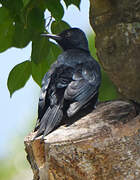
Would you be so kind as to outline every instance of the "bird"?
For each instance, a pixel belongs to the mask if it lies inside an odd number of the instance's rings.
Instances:
[[[52,34],[40,34],[46,38],[50,38],[56,41],[58,45],[62,48],[62,53],[58,56],[57,60],[53,63],[49,71],[45,75],[42,81],[41,91],[39,99],[38,108],[38,118],[35,127],[34,131],[37,132],[35,138],[36,138],[42,135],[42,139],[50,133],[60,125],[65,115],[68,119],[81,112],[87,107],[92,106],[94,109],[98,100],[99,89],[101,82],[101,71],[100,66],[96,60],[91,56],[88,45],[88,41],[85,34],[81,29],[77,28],[71,28],[67,29],[56,35]]]

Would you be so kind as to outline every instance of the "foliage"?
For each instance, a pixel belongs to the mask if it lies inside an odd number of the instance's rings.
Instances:
[[[9,75],[8,82],[8,88],[10,92],[11,96],[13,92],[17,89],[19,89],[23,87],[28,79],[29,79],[31,72],[31,62],[29,61],[24,61],[24,62],[17,65],[13,68]]]
[[[8,88],[11,96],[17,90],[21,88],[25,85],[31,75],[34,80],[40,87],[41,81],[45,73],[49,68],[50,66],[60,53],[61,51],[59,47],[48,39],[40,36],[41,33],[48,33],[46,30],[46,26],[50,29],[52,33],[58,34],[65,29],[69,29],[70,25],[62,20],[64,13],[64,8],[60,0],[39,0],[39,4],[37,0],[31,1],[33,0],[0,0],[2,6],[0,9],[0,27],[1,31],[0,36],[0,52],[4,51],[11,47],[23,48],[29,44],[29,42],[32,42],[32,47],[31,58],[17,65],[13,68],[9,74],[9,77],[7,83]],[[101,89],[104,93],[100,95],[100,100],[106,100],[107,97],[114,98],[116,97],[116,92],[106,74],[102,70],[103,76],[103,81]],[[72,4],[80,8],[80,0],[63,0],[67,8]],[[93,44],[91,50],[93,55],[97,60],[96,54],[96,50],[94,42],[94,39],[90,36],[89,40],[89,44]],[[48,24],[46,24],[47,19],[44,18],[44,13],[46,9],[50,12],[51,16]],[[108,87],[113,90],[112,97],[109,91],[108,94]]]
[[[46,27],[46,23],[47,19],[44,18],[44,13],[47,8],[51,15],[50,20],[47,26],[51,29],[53,33],[58,33],[65,29],[70,27],[68,23],[61,20],[64,14],[64,8],[60,0],[39,0],[41,1],[36,0],[32,1],[33,0],[0,0],[0,5],[2,5],[0,8],[0,30],[1,28],[0,37],[0,52],[5,52],[9,47],[23,48],[32,42],[32,46],[31,59],[27,60],[22,63],[15,66],[10,73],[7,84],[11,96],[17,90],[25,85],[31,75],[35,81],[41,86],[41,80],[45,73],[48,69],[50,65],[56,58],[60,52],[60,50],[55,44],[51,42],[46,38],[40,37],[40,34],[46,32],[47,34]],[[72,4],[79,8],[80,4],[80,0],[63,0],[64,4],[65,2],[66,8]]]

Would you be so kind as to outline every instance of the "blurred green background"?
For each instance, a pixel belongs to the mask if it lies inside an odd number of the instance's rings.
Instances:
[[[12,105],[5,104],[5,108],[1,107],[1,110],[6,112],[1,118],[1,125],[0,138],[6,140],[0,140],[0,150],[6,152],[5,154],[0,156],[0,180],[32,180],[32,172],[29,164],[26,159],[26,154],[24,150],[24,138],[33,128],[36,121],[37,115],[37,106],[40,88],[31,80],[23,89],[16,92],[10,101],[14,101],[14,98],[18,96],[18,99],[13,107]],[[97,60],[96,54],[95,43],[94,38],[95,40],[95,35],[91,29],[88,19],[89,7],[89,2],[83,0],[81,3],[81,11],[74,7],[75,6],[70,6],[65,14],[64,19],[73,27],[78,27],[84,30],[88,37],[89,45],[92,56]],[[100,88],[99,101],[104,101],[118,98],[116,90],[112,83],[109,79],[106,73],[102,69],[102,83]],[[6,86],[6,81],[3,77],[5,73],[1,73],[2,72],[9,71],[8,64],[5,64],[6,69],[3,71],[3,65],[4,61],[0,61],[0,68],[1,68],[0,73],[0,79],[2,83],[3,78]],[[6,98],[9,97],[7,89],[0,93],[2,99],[1,104],[6,103]],[[30,107],[28,116],[24,114],[25,110],[20,112],[19,117],[17,115],[18,109],[21,105],[21,109],[26,107]],[[8,111],[5,109],[11,109],[10,113],[12,113],[8,115],[12,118],[9,120],[5,118]],[[6,51],[0,55],[0,59],[3,60],[4,58],[4,54],[9,53]],[[16,131],[12,135],[9,128],[16,128],[11,132]],[[24,54],[28,54],[26,50],[21,50]],[[22,126],[17,132],[16,126]],[[31,48],[30,45],[27,48],[29,52]],[[16,109],[15,114],[11,112],[14,109]],[[35,100],[30,104],[31,98]],[[11,57],[8,57],[8,61],[11,60]],[[12,49],[11,51],[15,52],[18,50],[16,49],[13,51]],[[8,146],[3,146],[5,142]],[[16,60],[16,52],[14,57]],[[19,121],[23,118],[23,122]],[[7,91],[6,96],[4,93]],[[26,90],[30,88],[30,91]],[[18,121],[14,121],[18,118]],[[6,77],[8,76],[8,72],[7,73]],[[18,63],[14,62],[16,64]]]

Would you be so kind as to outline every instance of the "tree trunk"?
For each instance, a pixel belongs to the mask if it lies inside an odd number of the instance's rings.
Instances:
[[[97,109],[68,126],[62,126],[51,133],[47,136],[42,143],[40,138],[33,140],[35,133],[31,133],[30,135],[25,138],[25,145],[28,159],[31,165],[34,175],[34,180],[104,180],[136,180],[140,179],[140,115],[136,116],[135,107],[134,109],[133,105],[123,101],[114,101],[110,102],[105,102],[98,105]]]
[[[110,78],[116,86],[118,90],[125,98],[140,102],[140,0],[90,0],[90,22],[96,34],[96,45],[98,57],[104,69],[108,74]]]

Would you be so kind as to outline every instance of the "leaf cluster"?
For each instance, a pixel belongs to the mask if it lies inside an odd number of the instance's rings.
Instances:
[[[44,15],[45,11],[48,10],[51,14],[50,18],[49,27],[53,33],[58,33],[65,29],[70,28],[69,24],[62,20],[64,13],[64,8],[60,0],[4,0],[0,0],[1,7],[0,8],[0,53],[6,50],[11,47],[22,48],[26,47],[31,41],[32,46],[31,57],[27,60],[21,63],[16,65],[11,71],[8,78],[7,84],[11,95],[17,90],[21,88],[25,85],[31,75],[35,81],[39,85],[41,85],[41,81],[45,73],[61,51],[57,45],[50,41],[46,38],[40,37],[40,34],[45,32],[48,33],[46,30],[46,24],[47,20]],[[79,8],[80,0],[63,0],[64,4],[65,2],[66,8],[72,4]]]

